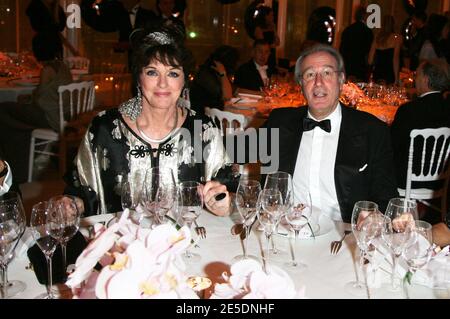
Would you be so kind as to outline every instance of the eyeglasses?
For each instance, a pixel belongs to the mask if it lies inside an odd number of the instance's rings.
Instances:
[[[341,73],[341,71],[336,71],[330,68],[325,68],[318,72],[311,70],[309,70],[303,73],[302,76],[303,81],[308,82],[315,80],[317,75],[320,74],[322,80],[324,81],[328,81],[332,79],[335,73]]]

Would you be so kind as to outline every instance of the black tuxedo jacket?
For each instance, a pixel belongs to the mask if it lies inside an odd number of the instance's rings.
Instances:
[[[405,188],[407,171],[408,160],[410,140],[410,132],[414,129],[434,128],[445,127],[450,127],[450,100],[444,98],[441,93],[433,93],[404,104],[398,110],[391,127],[391,134],[394,151],[394,155],[396,166],[397,180],[400,188]],[[432,183],[423,183],[420,187],[434,187]],[[415,166],[420,164],[420,160],[413,162],[413,173],[415,170]],[[416,151],[422,145],[418,145],[414,147]]]
[[[263,81],[256,67],[255,63],[253,59],[241,65],[236,72],[234,78],[234,85],[240,88],[257,91],[260,91],[260,88],[265,86],[264,85]],[[274,71],[269,68],[267,70],[267,76],[270,78]]]
[[[350,222],[354,203],[363,200],[370,200],[376,202],[383,213],[389,200],[398,196],[396,185],[393,157],[388,126],[374,116],[342,105],[342,120],[340,129],[334,173],[336,191],[343,221]],[[303,131],[302,123],[307,114],[307,107],[289,108],[274,109],[264,127],[273,128],[279,128],[279,141],[270,141],[270,143],[279,143],[279,170],[294,174],[295,167]]]

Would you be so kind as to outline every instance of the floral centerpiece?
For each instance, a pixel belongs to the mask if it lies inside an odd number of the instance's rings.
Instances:
[[[181,298],[186,299],[199,297],[187,284],[187,277],[184,272],[185,266],[179,255],[189,246],[191,239],[190,231],[187,227],[183,227],[178,230],[173,226],[168,224],[158,226],[152,230],[140,228],[128,219],[129,211],[125,210],[118,222],[107,228],[99,224],[95,226],[95,238],[77,259],[74,272],[70,275],[66,284],[71,288],[75,298],[97,298],[101,299],[130,298],[134,299],[161,298]],[[94,268],[98,262],[104,267],[99,273]]]

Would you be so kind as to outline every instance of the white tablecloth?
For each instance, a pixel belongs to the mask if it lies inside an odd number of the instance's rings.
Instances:
[[[355,279],[355,273],[356,265],[353,261],[358,255],[353,235],[347,237],[338,255],[330,255],[330,242],[339,239],[343,232],[344,226],[347,230],[349,225],[336,222],[333,229],[329,233],[314,239],[299,239],[295,250],[298,259],[309,266],[305,270],[293,271],[285,268],[294,280],[297,289],[302,286],[306,286],[306,297],[314,299],[318,298],[325,299],[343,298],[347,299],[360,298],[367,298],[367,296],[356,296],[348,293],[344,288],[345,284]],[[205,212],[198,218],[198,224],[207,228],[207,239],[200,239],[198,246],[190,250],[201,255],[201,261],[196,264],[188,265],[187,274],[192,275],[206,275],[214,282],[219,281],[223,271],[229,271],[230,262],[234,256],[242,254],[242,246],[238,236],[233,236],[230,231],[235,216],[222,218],[214,216],[209,213]],[[45,287],[38,283],[33,271],[26,268],[29,262],[24,249],[17,249],[23,254],[15,258],[11,263],[8,269],[8,276],[10,280],[18,279],[27,283],[27,289],[15,298],[32,298],[45,291]],[[266,247],[266,242],[262,232],[254,230],[248,240],[249,253],[261,258],[261,249]],[[370,298],[404,298],[403,291],[391,292],[385,288],[370,289]],[[409,291],[411,298],[434,298],[434,293],[432,289],[414,284]],[[276,236],[276,246],[288,252],[291,244],[287,238]],[[282,267],[284,263],[279,263],[269,260],[269,263]]]

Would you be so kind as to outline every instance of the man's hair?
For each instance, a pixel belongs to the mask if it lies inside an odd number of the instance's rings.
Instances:
[[[269,45],[270,47],[270,43],[267,40],[263,39],[256,39],[253,44],[253,48],[256,48],[256,46],[261,45]]]
[[[427,21],[427,14],[423,11],[415,11],[412,16],[420,20],[424,23]]]
[[[449,89],[450,77],[450,71],[448,63],[442,59],[434,59],[432,60],[425,60],[419,67],[422,71],[423,75],[427,77],[428,81],[428,86],[431,90],[442,91]]]
[[[340,78],[343,82],[345,79],[345,70],[344,61],[340,53],[336,49],[331,46],[324,44],[318,43],[308,47],[302,52],[297,60],[295,70],[295,78],[299,84],[301,80],[303,70],[301,70],[301,65],[304,59],[310,55],[320,52],[324,52],[329,54],[336,60],[337,66],[337,70],[344,76]]]

